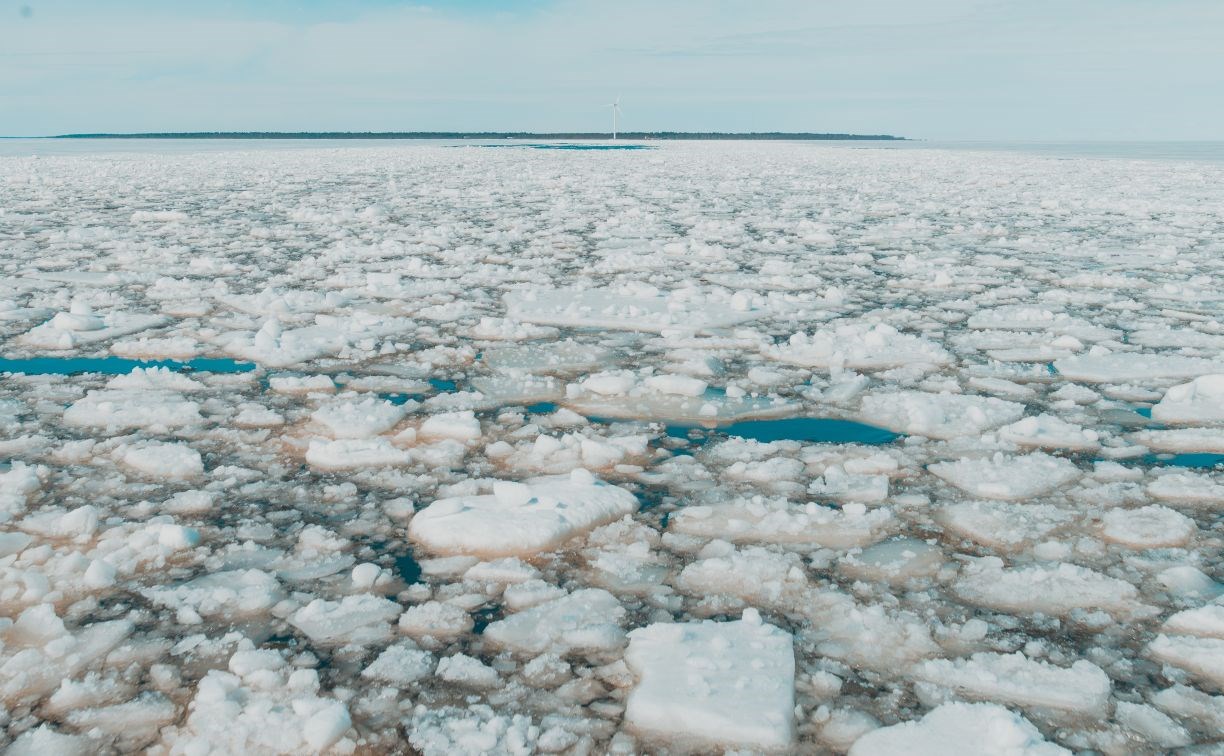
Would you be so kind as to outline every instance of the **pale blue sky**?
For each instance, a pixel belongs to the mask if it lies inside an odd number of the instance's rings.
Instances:
[[[754,130],[884,132],[931,139],[1224,139],[1224,3],[1220,0],[772,0],[417,0],[206,2],[191,0],[0,0],[0,134],[209,130],[607,130],[608,117],[601,105],[621,94],[624,130]]]

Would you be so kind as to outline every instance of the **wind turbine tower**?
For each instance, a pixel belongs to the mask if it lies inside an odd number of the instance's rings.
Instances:
[[[618,121],[620,113],[619,98],[619,94],[615,101],[607,106],[611,109],[612,121],[612,135],[611,137],[614,141],[617,137],[618,127]]]

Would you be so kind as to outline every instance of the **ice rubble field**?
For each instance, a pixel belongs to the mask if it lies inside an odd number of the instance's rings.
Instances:
[[[139,368],[119,374],[4,374],[0,386],[0,721],[7,753],[612,753],[669,752],[932,753],[1052,754],[1086,750],[1117,754],[1218,747],[1224,726],[1224,473],[1224,169],[1217,165],[772,144],[667,144],[653,151],[600,152],[424,147],[108,154],[0,159],[0,332],[4,358],[230,359],[259,366],[248,373]],[[853,420],[902,435],[887,444],[753,441],[700,427],[795,416]]]

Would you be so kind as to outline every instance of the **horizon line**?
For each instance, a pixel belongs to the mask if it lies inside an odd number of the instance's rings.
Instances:
[[[520,131],[187,131],[183,132],[121,132],[73,133],[28,137],[4,137],[10,138],[61,139],[136,138],[159,139],[320,139],[324,138],[343,139],[520,139],[612,140],[612,132],[542,132]],[[888,134],[861,134],[834,132],[794,132],[772,131],[734,132],[708,131],[618,131],[615,139],[638,140],[706,140],[729,139],[776,140],[875,141],[915,141],[910,138]]]

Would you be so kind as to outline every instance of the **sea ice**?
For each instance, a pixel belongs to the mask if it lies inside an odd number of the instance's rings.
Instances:
[[[518,652],[536,655],[547,652],[562,655],[578,652],[612,650],[623,644],[624,633],[620,626],[626,611],[612,594],[600,589],[584,589],[521,611],[488,625],[484,633],[485,637],[497,646]]]
[[[993,457],[986,459],[963,459],[953,462],[940,462],[929,466],[930,472],[976,497],[1007,500],[1024,500],[1052,491],[1077,479],[1080,473],[1072,462],[1041,453],[1013,456],[996,453]]]
[[[676,743],[682,747],[712,747],[776,751],[788,749],[795,740],[794,689],[795,664],[790,633],[763,622],[756,611],[748,608],[740,621],[655,624],[632,631],[625,661],[638,680],[626,701],[625,718],[627,725],[645,737]]]
[[[414,517],[408,529],[411,537],[430,551],[446,554],[473,554],[488,557],[532,554],[556,548],[569,539],[637,510],[638,500],[628,491],[598,480],[580,467],[569,474],[530,479],[520,483],[506,481],[495,484],[493,494],[442,499],[429,505]]]
[[[1224,727],[1224,573],[1217,520],[1224,507],[1223,326],[1224,166],[1204,160],[1052,159],[1031,151],[849,148],[833,144],[661,142],[642,150],[495,148],[472,144],[245,145],[202,150],[133,142],[102,160],[87,143],[61,154],[0,156],[0,658],[0,751],[16,753],[610,753],[679,752],[1117,754],[1210,751]],[[192,360],[147,366],[112,375],[125,358]]]
[[[1190,382],[1171,387],[1157,404],[1152,407],[1151,414],[1153,420],[1169,424],[1193,424],[1224,423],[1224,374],[1212,374],[1199,377]]]
[[[856,741],[849,751],[849,756],[891,756],[902,753],[918,756],[943,756],[965,748],[968,743],[979,756],[1058,756],[1072,752],[1055,744],[1046,742],[1039,730],[1024,718],[999,705],[988,703],[945,703],[933,709],[920,719],[878,729],[868,733]]]
[[[1058,374],[1065,379],[1093,383],[1119,383],[1129,381],[1148,381],[1158,379],[1178,379],[1193,378],[1224,371],[1224,359],[1218,360],[1187,356],[1142,354],[1130,352],[1087,354],[1055,360],[1053,365]]]
[[[507,311],[511,317],[524,322],[555,326],[618,329],[658,332],[670,329],[700,332],[723,328],[761,317],[764,313],[747,305],[740,306],[735,299],[727,302],[711,300],[700,295],[666,297],[647,292],[623,294],[605,290],[554,290],[534,289],[522,292],[512,292],[505,296]]]
[[[991,397],[955,394],[937,394],[915,391],[892,391],[872,394],[863,398],[859,414],[862,421],[884,427],[895,432],[944,439],[975,435],[1015,420],[1023,413],[1024,405]]]

